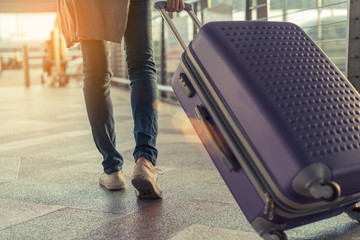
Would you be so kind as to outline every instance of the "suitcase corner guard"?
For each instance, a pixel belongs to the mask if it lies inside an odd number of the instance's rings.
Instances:
[[[339,185],[335,182],[331,180],[332,175],[330,170],[325,164],[321,163],[317,163],[309,166],[304,169],[298,173],[295,177],[292,182],[292,186],[294,191],[304,196],[308,196],[312,197],[316,199],[322,199],[326,201],[331,202],[336,200],[340,197],[341,193],[341,189]]]

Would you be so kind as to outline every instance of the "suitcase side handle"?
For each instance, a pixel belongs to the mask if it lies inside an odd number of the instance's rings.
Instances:
[[[159,12],[165,21],[170,30],[173,34],[175,38],[183,50],[184,51],[185,51],[187,47],[183,39],[177,30],[170,17],[169,16],[166,12],[165,7],[166,9],[166,1],[159,1],[154,4],[154,6]],[[191,4],[185,3],[185,9],[199,30],[202,26],[202,25],[200,21],[197,17],[192,8]]]
[[[215,131],[209,122],[208,118],[208,114],[207,114],[205,109],[201,106],[196,106],[194,110],[195,113],[201,125],[207,140],[212,146],[215,150],[217,154],[220,158],[223,163],[229,171],[235,171],[239,169],[239,165],[230,154],[226,153],[226,149],[229,149],[224,143],[223,137]]]

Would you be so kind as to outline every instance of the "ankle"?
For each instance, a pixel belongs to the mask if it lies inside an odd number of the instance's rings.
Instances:
[[[148,166],[151,170],[151,171],[156,172],[155,166],[154,166],[152,162],[142,157],[140,157],[139,159],[138,157],[137,163],[140,162]]]

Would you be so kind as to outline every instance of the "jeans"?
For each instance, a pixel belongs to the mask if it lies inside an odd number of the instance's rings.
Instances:
[[[128,67],[128,74],[130,79],[131,105],[134,124],[135,149],[133,155],[136,162],[138,158],[143,157],[156,165],[158,152],[156,148],[156,141],[158,129],[157,102],[157,85],[155,65],[153,58],[153,48],[151,22],[152,0],[131,0],[127,27],[124,35],[125,39],[126,59]],[[108,55],[107,42],[99,40],[82,40],[81,45],[83,60],[84,86],[84,94],[87,112],[95,144],[97,148],[103,157],[103,163],[104,171],[108,174],[121,170],[124,161],[122,156],[116,149],[115,123],[113,116],[113,107],[110,95],[111,70]]]

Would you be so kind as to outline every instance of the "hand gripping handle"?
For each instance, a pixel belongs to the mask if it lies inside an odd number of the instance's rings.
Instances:
[[[175,38],[183,50],[185,51],[187,47],[184,41],[179,33],[176,28],[168,14],[167,14],[165,9],[166,7],[166,1],[158,1],[160,2],[156,2],[154,6],[159,12],[165,21],[167,25],[173,34]],[[202,25],[201,23],[194,12],[193,12],[191,4],[185,3],[185,9],[197,27],[199,29],[200,29]]]

